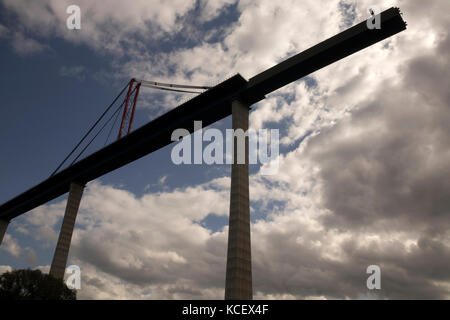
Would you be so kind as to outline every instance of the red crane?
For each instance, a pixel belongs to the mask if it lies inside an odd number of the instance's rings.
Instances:
[[[179,92],[186,93],[202,93],[202,91],[185,90],[187,89],[206,90],[211,87],[203,86],[181,85],[157,82],[153,81],[139,80],[132,78],[129,83],[128,88],[127,95],[125,100],[125,104],[119,131],[117,139],[119,139],[126,135],[130,133],[133,121],[138,97],[140,91],[141,85],[145,87],[162,90]]]

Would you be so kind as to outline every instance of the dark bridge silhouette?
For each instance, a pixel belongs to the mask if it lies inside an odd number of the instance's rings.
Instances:
[[[186,128],[191,134],[194,130],[194,121],[201,121],[205,127],[229,115],[233,115],[233,129],[248,130],[248,114],[250,106],[264,99],[266,95],[292,82],[406,29],[406,24],[403,20],[398,8],[391,8],[369,19],[380,19],[382,29],[370,29],[366,20],[329,39],[314,46],[255,76],[248,81],[238,74],[201,94],[138,129],[126,136],[65,169],[0,206],[0,244],[10,220],[68,192],[69,198],[50,273],[59,278],[63,278],[73,229],[84,186],[88,182],[172,143],[171,136],[173,131],[179,128]],[[248,164],[232,164],[230,214],[225,299],[252,299],[251,255],[248,180]]]

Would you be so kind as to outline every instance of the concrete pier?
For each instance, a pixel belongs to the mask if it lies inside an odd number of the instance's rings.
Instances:
[[[233,139],[233,161],[231,175],[230,210],[227,259],[225,294],[225,300],[249,300],[253,299],[252,280],[251,253],[250,218],[249,197],[248,149],[248,136],[245,139],[245,164],[238,164],[238,159],[236,138]],[[232,125],[234,130],[241,129],[246,133],[248,129],[249,119],[249,105],[235,99],[232,103]]]
[[[10,221],[0,220],[0,245],[2,244],[3,238],[9,224],[9,222]]]
[[[62,225],[50,270],[50,275],[63,280],[65,272],[72,235],[80,203],[84,188],[84,185],[75,183],[71,183],[65,212]]]

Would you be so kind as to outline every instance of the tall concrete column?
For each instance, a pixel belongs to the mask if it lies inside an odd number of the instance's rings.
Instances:
[[[2,244],[3,238],[9,224],[9,222],[10,221],[0,220],[0,245]]]
[[[76,183],[71,183],[64,217],[52,263],[50,270],[50,275],[63,280],[65,272],[72,235],[80,203],[84,188],[84,185]]]
[[[230,212],[228,242],[225,296],[225,300],[249,300],[253,299],[252,284],[251,249],[250,222],[249,193],[248,151],[248,137],[245,137],[245,163],[240,165],[237,161],[239,157],[237,150],[239,143],[236,143],[236,136],[233,139],[233,161],[231,175]],[[249,117],[249,105],[235,99],[232,103],[232,126],[234,130],[241,129],[246,133],[248,129]]]

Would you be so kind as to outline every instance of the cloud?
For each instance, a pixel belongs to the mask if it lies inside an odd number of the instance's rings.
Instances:
[[[39,270],[44,273],[49,273],[50,269],[50,266],[48,265],[44,266],[37,266],[33,269],[38,270]]]
[[[450,171],[449,134],[449,36],[448,1],[436,1],[430,4],[432,14],[423,14],[420,2],[386,1],[386,6],[400,5],[409,24],[407,31],[313,74],[307,80],[294,83],[272,94],[252,111],[250,118],[252,127],[259,128],[274,126],[283,130],[282,142],[286,149],[280,156],[280,171],[274,176],[251,175],[252,249],[255,298],[270,299],[450,298],[450,285],[449,182]],[[229,210],[229,177],[217,177],[208,183],[136,196],[129,191],[94,182],[85,190],[71,249],[71,263],[78,264],[82,271],[81,298],[134,299],[222,299],[224,292],[227,225],[213,233],[201,223],[209,214],[226,217]],[[234,23],[227,25],[219,41],[200,41],[189,46],[180,45],[172,52],[153,52],[135,38],[128,40],[127,35],[156,30],[152,37],[175,33],[183,27],[177,18],[187,14],[194,3],[188,2],[178,8],[161,3],[161,17],[155,18],[146,3],[138,2],[131,8],[118,4],[107,9],[90,2],[81,2],[83,14],[93,18],[84,27],[93,33],[67,34],[61,29],[58,34],[69,41],[84,43],[97,49],[105,46],[116,54],[126,54],[129,59],[124,63],[115,62],[114,66],[121,74],[177,82],[188,81],[200,84],[213,84],[238,71],[249,77],[363,19],[370,1],[306,1],[302,2],[238,1],[239,15]],[[23,219],[24,226],[41,244],[54,245],[65,201],[37,208]],[[40,21],[44,25],[52,26],[55,8],[66,3],[50,1],[46,9],[32,7],[20,13],[22,1],[2,1],[25,19],[30,12],[46,11],[25,23],[30,26]],[[366,267],[373,264],[381,266],[382,290],[374,292],[366,288]],[[163,99],[164,108],[175,107],[178,96]],[[212,17],[229,4],[225,1],[209,9]],[[61,25],[65,15],[57,13]],[[123,16],[112,9],[122,9]]]
[[[445,49],[449,38],[445,38],[437,47],[434,60],[428,53],[416,56],[402,66],[404,80],[398,85],[384,85],[379,87],[372,97],[348,118],[314,138],[314,145],[311,149],[314,158],[321,167],[321,176],[326,183],[325,192],[327,206],[333,213],[329,218],[329,225],[371,227],[375,223],[389,222],[383,228],[390,227],[408,229],[412,227],[426,228],[435,233],[445,232],[449,222],[445,215],[450,211],[450,204],[446,199],[446,195],[450,190],[450,185],[446,179],[441,178],[450,175],[448,134],[450,133],[447,124],[449,119],[448,106],[450,97],[446,89],[450,59]],[[433,65],[428,64],[432,59]]]
[[[85,79],[86,68],[83,66],[69,66],[71,67],[66,66],[62,66],[59,72],[61,76],[65,77],[69,77],[74,78],[81,81]]]
[[[0,24],[0,38],[5,38],[9,35],[9,31],[8,28],[3,25]]]
[[[134,1],[132,6],[119,0],[112,0],[106,5],[99,2],[84,0],[76,2],[81,10],[81,30],[69,30],[66,26],[66,21],[69,16],[66,12],[66,8],[73,3],[68,0],[47,0],[37,3],[30,3],[24,0],[2,0],[3,7],[16,15],[22,25],[29,30],[33,30],[37,34],[44,37],[57,36],[77,44],[85,44],[95,49],[117,54],[124,54],[124,46],[139,44],[132,37],[135,33],[146,37],[159,38],[166,34],[175,32],[181,27],[177,19],[193,8],[195,1],[175,0],[169,2],[160,0],[144,0]]]
[[[19,244],[17,240],[9,234],[5,234],[2,243],[1,249],[2,249],[6,251],[10,254],[15,257],[19,257],[22,252],[22,249]]]
[[[214,19],[220,15],[224,10],[226,8],[236,3],[238,1],[236,0],[218,0],[214,1],[200,0],[201,13],[200,19],[203,21],[210,21]]]
[[[12,267],[11,266],[1,265],[0,266],[0,275],[6,272],[8,272],[12,271]]]
[[[38,264],[38,258],[36,253],[31,247],[27,247],[26,249],[25,247],[26,255],[25,257],[27,264],[32,265],[34,266]]]
[[[23,33],[19,32],[15,32],[13,36],[11,42],[12,40],[12,46],[15,52],[19,54],[20,55],[25,56],[43,52],[47,50],[49,48],[48,47],[31,38],[26,37]]]
[[[72,244],[70,264],[80,265],[82,272],[82,288],[78,295],[82,299],[222,299],[224,283],[227,227],[215,234],[197,223],[215,207],[210,204],[222,204],[223,208],[216,212],[227,214],[228,178],[218,180],[193,188],[153,194],[149,193],[139,198],[126,191],[95,183],[90,184],[84,195]],[[321,208],[320,198],[312,196],[298,198],[299,191],[305,188],[314,193],[318,192],[312,182],[269,189],[257,176],[252,176],[252,208],[256,207],[258,201],[263,198],[284,199],[278,195],[285,193],[287,205],[284,209],[273,213],[266,219],[257,218],[252,225],[253,266],[255,295],[261,299],[280,298],[356,298],[372,294],[365,287],[367,276],[365,272],[368,265],[377,264],[381,266],[384,291],[374,296],[378,298],[444,298],[448,292],[436,283],[448,280],[446,257],[449,253],[448,247],[437,241],[431,241],[420,238],[413,232],[374,231],[370,232],[341,231],[327,228],[321,220],[327,211]],[[305,165],[305,181],[314,174],[307,174],[309,168]],[[293,164],[288,161],[283,161],[284,166]],[[182,205],[189,202],[194,207]]]

